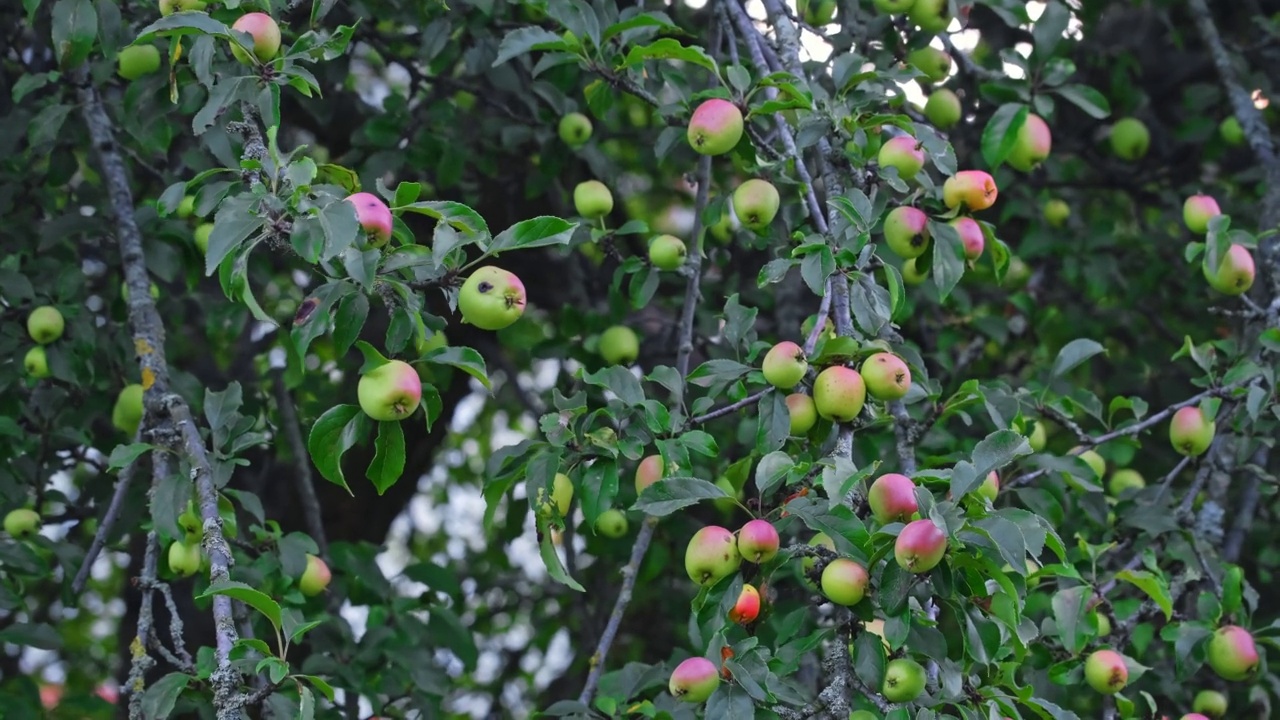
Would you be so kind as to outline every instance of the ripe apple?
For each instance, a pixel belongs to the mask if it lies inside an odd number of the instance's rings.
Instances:
[[[281,44],[281,31],[275,20],[269,15],[259,12],[253,12],[239,17],[231,27],[233,31],[250,34],[252,40],[253,54],[259,62],[268,62],[278,54]],[[236,42],[231,42],[232,55],[242,63],[248,65],[254,64],[248,53]]]
[[[182,577],[189,577],[199,571],[202,563],[202,555],[200,546],[195,544],[188,544],[182,541],[175,541],[170,546],[168,552],[168,561],[171,571]]]
[[[914,701],[925,689],[926,675],[924,668],[914,660],[905,657],[891,660],[886,664],[882,693],[887,700],[893,703],[904,703]]]
[[[887,473],[873,481],[868,491],[867,499],[873,515],[881,525],[899,521],[906,522],[912,519],[918,512],[918,503],[915,494],[915,483],[908,477],[898,473]]]
[[[1210,275],[1208,264],[1202,261],[1202,272],[1211,288],[1226,295],[1237,296],[1246,292],[1252,287],[1256,274],[1254,258],[1248,249],[1238,244],[1232,244],[1225,255],[1220,260],[1219,266],[1216,274]]]
[[[1071,212],[1070,206],[1064,201],[1057,198],[1049,199],[1044,205],[1043,210],[1043,216],[1050,225],[1054,227],[1061,227],[1070,216]]]
[[[928,216],[918,208],[907,206],[900,206],[890,211],[885,217],[883,231],[888,248],[904,259],[912,259],[920,256],[927,250],[930,240],[928,229]]]
[[[540,515],[547,518],[555,517],[557,510],[560,517],[564,517],[568,515],[575,490],[571,480],[565,473],[556,473],[553,479],[551,496],[548,500],[546,487],[538,487],[536,495],[536,506]]]
[[[1174,449],[1180,454],[1193,457],[1203,454],[1210,447],[1216,432],[1216,422],[1208,420],[1197,405],[1180,408],[1173,416],[1170,423],[1169,437]]]
[[[945,205],[951,209],[961,208],[972,211],[979,211],[989,208],[997,201],[998,189],[992,176],[984,171],[974,170],[965,170],[958,172],[944,182],[943,197]]]
[[[201,254],[207,254],[209,239],[214,228],[214,223],[204,223],[196,227],[193,235],[194,241]]]
[[[687,130],[687,139],[691,147],[700,154],[713,156],[728,153],[739,143],[744,131],[744,120],[741,110],[728,100],[713,98],[701,103],[693,112]]]
[[[766,354],[762,362],[762,369],[765,381],[781,390],[789,390],[795,387],[804,377],[808,369],[808,363],[803,349],[796,343],[789,341],[783,341],[774,345]]]
[[[1119,497],[1127,490],[1138,490],[1146,486],[1145,480],[1139,472],[1130,468],[1122,468],[1114,471],[1111,477],[1109,485],[1109,489],[1112,495]]]
[[[924,113],[929,122],[940,130],[947,130],[958,124],[964,115],[961,101],[955,93],[949,89],[939,88],[929,95],[924,107]],[[948,67],[951,59],[948,55]]]
[[[47,360],[47,356],[44,346],[36,345],[29,350],[24,357],[23,364],[25,370],[28,375],[35,379],[42,379],[50,376]]]
[[[1259,655],[1252,635],[1241,626],[1227,625],[1216,630],[1209,640],[1207,651],[1207,661],[1211,668],[1222,678],[1229,681],[1241,681],[1249,678],[1257,672],[1259,665]]]
[[[881,168],[893,167],[897,168],[898,176],[905,180],[910,180],[915,177],[924,166],[925,156],[918,141],[909,135],[899,135],[890,139],[883,144],[877,156],[878,162]]]
[[[1146,155],[1150,144],[1150,133],[1144,123],[1136,118],[1126,117],[1116,122],[1113,126],[1110,133],[1110,145],[1115,155],[1123,160],[1132,161],[1140,159]]]
[[[120,77],[126,80],[132,81],[144,76],[158,71],[161,65],[161,58],[159,50],[156,46],[148,44],[146,45],[132,45],[121,49],[117,55],[118,67],[117,73]]]
[[[635,474],[635,488],[638,496],[646,488],[662,479],[664,471],[664,461],[661,455],[654,454],[646,457],[638,464]]]
[[[572,112],[561,118],[558,127],[559,138],[568,146],[575,149],[585,144],[592,137],[593,126],[589,118],[582,113]]]
[[[972,218],[961,216],[953,219],[948,223],[951,227],[955,228],[961,239],[964,249],[965,257],[970,260],[977,260],[981,255],[985,246],[985,239],[980,225]]]
[[[1097,692],[1107,695],[1115,694],[1126,686],[1128,681],[1128,670],[1123,657],[1113,650],[1104,649],[1093,652],[1086,660],[1084,669],[1086,682]]]
[[[850,422],[861,413],[866,397],[866,389],[864,380],[856,370],[842,366],[832,366],[820,372],[814,382],[813,393],[816,410],[821,417],[839,422]]]
[[[348,196],[345,200],[354,206],[358,223],[365,232],[370,246],[376,248],[384,246],[389,240],[392,234],[393,221],[392,214],[388,206],[377,196],[367,192],[359,192]]]
[[[1006,158],[1007,164],[1023,172],[1030,172],[1049,156],[1052,144],[1052,136],[1048,125],[1042,118],[1030,112],[1016,134],[1015,143]]]
[[[739,530],[737,541],[738,551],[742,558],[754,564],[763,564],[775,557],[780,547],[780,537],[775,527],[766,520],[757,518],[749,521]]]
[[[916,0],[873,0],[873,5],[879,10],[887,14],[905,12],[911,8]]]
[[[980,486],[976,490],[977,494],[986,498],[993,503],[998,495],[1000,484],[998,473],[994,470],[989,473]]]
[[[906,363],[897,355],[886,352],[878,352],[868,357],[861,366],[860,373],[865,383],[866,391],[875,399],[889,401],[900,399],[906,395],[911,385],[911,373]]]
[[[629,522],[626,516],[622,511],[615,508],[611,508],[598,515],[595,524],[595,531],[602,536],[613,539],[617,539],[625,536],[629,528]]]
[[[797,0],[796,7],[804,22],[812,27],[820,27],[831,23],[834,18],[837,7],[835,0]]]
[[[1190,231],[1197,234],[1206,234],[1210,220],[1221,213],[1218,203],[1211,195],[1197,194],[1187,198],[1183,207],[1183,216],[1184,222]]]
[[[930,82],[937,83],[946,80],[952,68],[952,57],[943,50],[929,46],[925,46],[912,51],[908,54],[906,59],[908,64],[921,71]]]
[[[821,587],[823,595],[833,603],[845,606],[852,606],[863,600],[869,583],[869,576],[866,569],[860,564],[848,558],[837,558],[828,563],[822,572]]]
[[[21,508],[10,511],[4,518],[3,527],[6,533],[15,539],[22,539],[34,536],[39,532],[41,525],[41,517],[36,511],[29,508]]]
[[[737,539],[731,531],[719,526],[706,526],[695,533],[687,546],[685,556],[685,568],[690,579],[702,586],[711,586],[737,571],[742,559],[737,547]]]
[[[680,268],[685,262],[687,254],[687,248],[682,240],[672,235],[664,234],[652,239],[649,246],[648,257],[653,266],[661,270],[673,271]]]
[[[785,402],[788,408],[790,420],[790,434],[794,437],[800,437],[806,435],[815,425],[818,417],[816,407],[811,396],[801,393],[792,393],[785,398]]]
[[[61,337],[65,328],[65,322],[63,316],[56,307],[47,305],[35,308],[27,318],[27,328],[31,339],[41,345],[48,345]]]
[[[135,435],[142,418],[144,410],[143,403],[144,390],[141,384],[131,384],[124,387],[119,394],[113,407],[112,416],[112,425],[129,436]]]
[[[587,180],[576,185],[573,194],[575,210],[581,216],[587,219],[598,219],[607,215],[613,210],[614,202],[611,192],[608,187],[598,180]]]
[[[1206,689],[1198,692],[1193,701],[1193,711],[1207,716],[1216,720],[1220,720],[1226,715],[1228,708],[1228,699],[1223,693]]]
[[[299,588],[303,595],[310,597],[318,594],[325,590],[331,581],[331,571],[323,559],[307,553],[306,560],[306,567],[299,581]]]
[[[404,361],[392,360],[361,376],[357,388],[358,402],[363,412],[372,419],[378,421],[399,421],[411,415],[420,405],[422,390],[422,382],[414,368]]]
[[[935,567],[941,562],[947,547],[947,537],[939,527],[930,519],[919,519],[908,523],[897,537],[895,544],[895,558],[900,566],[910,572],[918,574],[927,572]]]
[[[680,663],[673,672],[669,681],[668,690],[673,697],[691,703],[705,702],[720,685],[719,671],[712,662],[702,657],[691,657]]]
[[[464,321],[481,329],[496,331],[510,326],[522,316],[526,305],[525,286],[515,274],[495,266],[484,266],[474,271],[459,290],[458,307]]]
[[[732,196],[732,204],[734,213],[743,226],[756,231],[765,230],[775,218],[780,206],[780,195],[773,183],[757,178],[751,178],[737,187]]]
[[[610,327],[601,334],[598,347],[600,353],[605,362],[611,365],[623,364],[628,365],[632,363],[637,359],[639,351],[639,339],[637,335],[631,328],[621,325]]]
[[[1228,116],[1219,125],[1219,134],[1226,143],[1233,146],[1237,146],[1243,144],[1245,138],[1242,127],[1236,117],[1232,116]]]
[[[748,625],[758,617],[761,607],[761,599],[758,591],[752,584],[745,584],[734,606],[730,610],[728,614],[730,621],[742,625]]]
[[[168,16],[175,12],[188,11],[199,11],[205,9],[206,3],[201,0],[159,0],[159,8],[162,16]]]

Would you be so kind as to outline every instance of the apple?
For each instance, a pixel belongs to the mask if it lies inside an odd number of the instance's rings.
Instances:
[[[1238,244],[1232,244],[1225,255],[1220,260],[1217,273],[1211,275],[1207,263],[1202,261],[1202,271],[1210,287],[1217,291],[1230,296],[1242,295],[1252,287],[1256,274],[1254,258],[1248,249]]]
[[[1206,689],[1198,692],[1193,701],[1193,712],[1200,713],[1216,720],[1220,720],[1226,715],[1228,708],[1228,699],[1223,693]]]
[[[190,544],[180,541],[175,541],[169,546],[168,555],[168,563],[171,571],[180,577],[189,577],[200,570],[202,563],[202,555],[200,546],[196,544]]]
[[[719,526],[706,526],[695,533],[687,546],[685,556],[685,568],[690,579],[702,586],[713,586],[723,578],[732,574],[738,570],[742,559],[737,547],[737,539],[731,531]]]
[[[691,703],[705,702],[720,685],[719,671],[712,662],[702,657],[692,657],[681,662],[674,670],[669,681],[668,690],[673,697]]]
[[[762,362],[762,369],[765,381],[780,390],[789,390],[795,387],[804,377],[808,369],[808,363],[803,349],[796,343],[789,341],[783,341],[774,345],[766,354]]]
[[[944,182],[943,197],[945,205],[950,209],[960,208],[972,211],[979,211],[991,207],[998,198],[998,189],[994,180],[990,174],[979,170],[966,170],[958,172]]]
[[[908,9],[907,14],[908,19],[926,33],[939,33],[945,31],[950,24],[951,19],[949,15],[948,0],[915,0]]]
[[[873,5],[880,11],[888,14],[905,12],[912,7],[916,0],[873,0]]]
[[[1150,144],[1150,133],[1144,123],[1136,118],[1127,117],[1118,121],[1112,126],[1109,138],[1111,147],[1114,154],[1123,160],[1132,161],[1140,159],[1146,155]]]
[[[189,544],[197,544],[201,542],[203,537],[203,524],[201,519],[195,509],[193,501],[184,511],[177,519],[177,523],[184,533],[184,540]]]
[[[905,180],[910,180],[915,177],[924,166],[925,156],[918,141],[914,137],[907,135],[899,135],[890,139],[883,144],[877,156],[878,163],[882,168],[895,167],[900,177]]]
[[[146,45],[133,45],[120,49],[117,58],[118,66],[117,73],[121,78],[131,81],[158,71],[161,65],[161,58],[159,50],[156,46],[148,44]]]
[[[1030,172],[1049,156],[1052,144],[1052,136],[1049,126],[1041,117],[1030,112],[1016,134],[1014,145],[1005,159],[1008,165],[1023,172]]]
[[[785,402],[788,408],[790,421],[790,434],[794,437],[800,437],[805,435],[814,427],[818,418],[815,404],[811,396],[801,393],[792,393],[785,398]]]
[[[869,583],[869,575],[862,565],[850,559],[844,558],[837,558],[828,563],[822,572],[821,581],[821,589],[824,596],[833,603],[845,606],[852,606],[863,600]]]
[[[1197,194],[1187,198],[1183,207],[1183,216],[1184,222],[1190,231],[1197,234],[1203,234],[1207,233],[1209,221],[1214,217],[1220,215],[1221,211],[1217,202],[1211,195]]]
[[[553,479],[551,496],[548,500],[546,487],[538,487],[536,495],[536,506],[540,515],[546,518],[552,518],[557,514],[562,517],[567,517],[574,494],[574,488],[571,480],[565,473],[556,473]]]
[[[1086,682],[1097,692],[1107,695],[1115,694],[1124,688],[1128,681],[1128,670],[1123,657],[1113,650],[1107,649],[1102,649],[1094,652],[1086,659],[1084,669]]]
[[[214,223],[204,223],[196,227],[193,235],[194,241],[201,254],[207,254],[209,240],[214,227]]]
[[[594,526],[597,533],[607,538],[616,539],[625,536],[629,528],[629,522],[626,516],[622,511],[615,508],[611,508],[598,515]]]
[[[573,194],[575,210],[581,216],[587,219],[598,219],[606,216],[613,210],[614,202],[611,192],[608,187],[598,180],[587,180],[576,185]]]
[[[576,149],[585,144],[592,137],[593,126],[589,118],[584,114],[577,112],[572,112],[562,117],[558,126],[558,133],[561,140],[570,147]]]
[[[379,197],[367,192],[359,192],[349,196],[344,200],[354,206],[358,223],[365,232],[370,246],[376,248],[384,246],[391,239],[393,222],[392,214],[389,208]]]
[[[801,336],[807,338],[813,330],[815,326],[817,317],[816,315],[810,315],[801,325]],[[825,318],[823,329],[828,340],[838,337],[834,328],[834,324],[829,316]]]
[[[635,474],[635,488],[638,496],[646,488],[662,479],[664,471],[664,461],[661,455],[654,454],[646,457],[638,464]]]
[[[205,9],[206,3],[201,0],[159,0],[159,8],[162,16],[168,16],[175,12],[192,11],[200,11]]]
[[[1080,459],[1084,460],[1096,476],[1096,479],[1100,480],[1106,475],[1106,462],[1104,458],[1094,450],[1088,450],[1079,454]]]
[[[1122,468],[1114,471],[1111,477],[1109,485],[1109,489],[1112,495],[1119,497],[1127,490],[1138,490],[1146,486],[1145,480],[1139,472],[1130,468]]]
[[[728,616],[731,622],[742,625],[747,625],[755,621],[759,614],[761,606],[761,599],[758,591],[752,584],[744,584],[737,600],[734,605],[729,611]]]
[[[930,240],[928,229],[928,216],[918,208],[907,206],[900,206],[890,211],[885,217],[883,231],[888,248],[904,259],[913,259],[920,256],[927,250]]]
[[[813,393],[816,410],[821,417],[839,422],[850,422],[861,413],[866,397],[866,387],[863,379],[857,371],[843,366],[832,366],[820,372],[814,382]]]
[[[1207,651],[1207,661],[1212,670],[1225,680],[1232,681],[1240,681],[1248,679],[1258,671],[1260,659],[1252,634],[1240,626],[1227,625],[1216,630],[1209,640]]]
[[[1179,409],[1173,416],[1170,422],[1169,436],[1174,449],[1182,455],[1195,457],[1204,453],[1212,443],[1216,432],[1216,423],[1207,419],[1198,406],[1187,406]]]
[[[872,712],[867,710],[855,710],[850,713],[848,720],[880,720],[879,717]]]
[[[121,297],[125,304],[129,302],[131,295],[126,281],[121,281]],[[159,287],[152,281],[149,288],[149,295],[154,300],[159,299],[160,295]]]
[[[924,106],[924,114],[931,123],[940,130],[947,130],[958,124],[964,115],[961,101],[953,91],[942,87],[930,94]],[[948,55],[948,66],[951,59]]]
[[[980,486],[976,490],[977,494],[988,499],[989,501],[994,502],[998,495],[1000,484],[998,473],[994,470],[989,473]]]
[[[1097,637],[1107,637],[1112,631],[1111,621],[1106,614],[1099,612],[1094,612],[1096,633]]]
[[[861,366],[860,373],[865,383],[866,391],[875,399],[885,401],[899,400],[906,395],[911,385],[911,373],[906,363],[897,355],[886,352],[878,352],[868,357]]]
[[[144,390],[141,384],[131,384],[124,387],[119,394],[113,407],[112,416],[112,425],[131,437],[136,434],[144,412]]]
[[[448,339],[443,331],[436,331],[431,334],[419,336],[415,339],[415,350],[420,357],[424,356],[431,351],[448,346]]]
[[[946,51],[930,46],[925,46],[912,51],[906,57],[907,63],[922,72],[930,82],[937,83],[946,80],[952,68],[952,58]]]
[[[269,15],[259,12],[254,12],[241,16],[231,27],[232,31],[250,34],[252,41],[253,54],[259,62],[267,62],[277,56],[281,46],[281,31],[275,20]],[[238,43],[233,41],[231,47],[233,56],[243,64],[249,65],[254,64],[248,53]]]
[[[951,220],[948,224],[956,230],[963,244],[965,256],[968,260],[977,260],[981,255],[985,246],[985,239],[981,226],[972,218],[961,216]]]
[[[412,414],[420,404],[422,392],[422,381],[412,366],[401,360],[392,360],[362,375],[357,386],[358,402],[363,412],[374,421],[400,421]]]
[[[682,240],[672,235],[664,234],[652,239],[649,245],[648,257],[652,265],[661,270],[671,271],[679,269],[685,262],[687,254],[687,248]]]
[[[926,674],[924,668],[914,660],[905,657],[891,660],[886,665],[882,689],[882,693],[889,702],[896,703],[904,703],[913,701],[924,691],[926,682]]]
[[[872,514],[882,525],[898,521],[907,522],[918,513],[918,502],[915,494],[916,484],[908,477],[898,473],[887,473],[873,481],[868,491],[867,498]]]
[[[836,0],[797,0],[796,7],[804,22],[810,26],[819,27],[829,24],[833,21],[837,7]]]
[[[1043,216],[1050,225],[1054,227],[1061,227],[1070,216],[1071,212],[1070,206],[1063,200],[1054,198],[1047,201],[1043,207]]]
[[[780,206],[780,195],[773,183],[757,178],[752,178],[739,185],[732,195],[732,204],[734,213],[742,225],[752,230],[759,231],[765,230],[775,218]]]
[[[515,274],[495,266],[484,266],[474,271],[459,290],[458,307],[464,321],[481,329],[495,331],[508,327],[522,317],[526,304],[525,286]]]
[[[14,539],[22,539],[34,536],[38,533],[41,527],[41,517],[36,511],[29,508],[21,508],[10,511],[5,517],[3,523],[4,531]]]
[[[177,217],[181,219],[187,219],[191,217],[194,212],[195,206],[195,197],[187,194],[180,202],[176,210]]]
[[[323,560],[311,554],[306,554],[306,567],[299,581],[299,588],[303,595],[309,597],[314,596],[324,591],[331,581],[331,571]]]
[[[637,359],[639,351],[639,337],[630,327],[620,325],[610,327],[601,334],[598,347],[601,357],[610,365],[624,364],[629,365]]]
[[[687,130],[687,139],[691,147],[700,154],[713,156],[728,153],[739,143],[744,131],[744,120],[741,110],[728,100],[713,98],[701,103],[692,113]]]
[[[25,370],[28,375],[35,379],[42,379],[50,376],[50,372],[48,366],[46,349],[42,346],[38,345],[31,348],[24,357],[23,364]]]
[[[898,536],[895,543],[895,559],[902,568],[916,574],[925,573],[937,566],[941,562],[947,547],[947,537],[939,527],[930,519],[918,519],[907,524]]]
[[[1203,714],[1192,712],[1194,713],[1188,713],[1183,715],[1179,720],[1209,720],[1209,718]]]
[[[824,533],[818,533],[809,541],[808,545],[812,547],[822,546],[834,552],[836,548],[833,540]],[[802,573],[806,576],[812,570],[815,564],[815,558],[811,556],[805,556],[801,562]]]
[[[1245,138],[1242,127],[1236,117],[1230,116],[1222,121],[1219,126],[1219,134],[1226,143],[1233,146],[1237,146],[1243,144]]]
[[[901,272],[905,284],[911,286],[917,286],[923,283],[927,277],[927,273],[921,273],[918,269],[917,262],[915,258],[905,260],[902,265]]]
[[[739,530],[737,541],[737,548],[741,557],[754,564],[763,564],[774,558],[778,552],[780,545],[780,537],[775,527],[766,520],[757,518],[749,521]]]
[[[63,334],[65,327],[65,321],[59,310],[55,307],[46,305],[35,308],[28,317],[27,322],[28,333],[32,340],[41,345],[47,345],[59,339]]]
[[[1022,434],[1028,438],[1028,442],[1033,452],[1042,452],[1047,442],[1047,433],[1044,422],[1039,420],[1025,421],[1030,423],[1032,427],[1031,432],[1028,434],[1024,423]]]

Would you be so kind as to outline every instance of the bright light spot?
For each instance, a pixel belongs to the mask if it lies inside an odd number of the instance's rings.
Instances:
[[[1038,0],[1032,0],[1025,5],[1027,13],[1032,22],[1037,21],[1043,14],[1047,6],[1047,4]]]
[[[1256,89],[1251,93],[1251,98],[1253,101],[1256,108],[1260,110],[1269,107],[1270,102],[1268,98],[1262,94],[1261,89]]]

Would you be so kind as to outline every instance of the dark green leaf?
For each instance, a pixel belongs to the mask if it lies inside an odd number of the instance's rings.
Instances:
[[[270,620],[277,629],[281,627],[281,608],[270,596],[241,582],[231,581],[223,581],[209,585],[208,589],[197,597],[202,599],[217,595],[224,595],[243,602],[257,610]]]
[[[312,460],[324,478],[350,491],[341,468],[341,456],[357,443],[357,420],[362,413],[357,405],[338,405],[325,412],[313,425],[308,440],[308,447]]]
[[[147,688],[142,698],[142,715],[148,720],[161,720],[171,717],[175,705],[179,696],[193,678],[183,673],[173,672],[159,679]]]
[[[662,517],[704,500],[728,497],[723,489],[708,481],[692,477],[668,477],[645,488],[631,508],[658,517]]]
[[[367,470],[366,476],[371,480],[380,495],[396,483],[403,474],[406,455],[404,433],[399,421],[379,421],[379,429],[375,444],[375,456]]]

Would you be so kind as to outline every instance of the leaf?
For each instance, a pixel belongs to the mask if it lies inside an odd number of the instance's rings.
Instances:
[[[1034,52],[1041,58],[1046,58],[1052,55],[1054,50],[1061,41],[1070,19],[1071,15],[1069,8],[1060,0],[1050,0],[1046,4],[1043,12],[1033,25],[1032,32],[1034,40]]]
[[[149,451],[156,448],[148,443],[133,443],[126,445],[119,445],[114,448],[109,458],[108,470],[115,470],[124,468],[132,463],[139,457]]]
[[[628,53],[619,69],[627,68],[653,59],[678,60],[703,67],[719,77],[719,70],[715,60],[700,47],[694,46],[682,46],[679,41],[672,38],[662,38],[648,45],[633,47]]]
[[[218,595],[224,595],[240,601],[252,607],[257,610],[270,620],[278,630],[282,625],[281,607],[268,595],[243,583],[232,581],[221,581],[210,585],[208,589],[196,598],[202,599]]]
[[[247,196],[234,198],[223,202],[214,220],[214,227],[210,234],[206,257],[206,275],[211,276],[228,256],[253,234],[264,226],[264,220],[250,212],[251,201]]]
[[[1003,429],[992,433],[978,443],[972,455],[972,460],[978,478],[984,479],[991,471],[1000,469],[1019,457],[1033,454],[1028,439],[1016,431]]]
[[[956,229],[947,223],[930,220],[928,224],[929,233],[933,240],[933,250],[931,272],[941,300],[945,300],[964,274],[964,248],[963,243]]]
[[[423,361],[455,367],[462,370],[480,382],[486,389],[492,392],[491,382],[487,375],[487,369],[483,357],[474,349],[463,346],[449,346],[431,351],[424,357]]]
[[[641,511],[656,517],[662,517],[704,500],[729,497],[723,489],[708,481],[692,477],[669,477],[655,483],[644,489],[631,509]]]
[[[53,7],[51,21],[51,31],[53,46],[60,65],[68,69],[78,66],[88,58],[98,34],[98,17],[97,12],[91,0],[58,0]]]
[[[1024,103],[1008,103],[999,107],[987,122],[981,138],[981,153],[984,159],[993,170],[999,167],[1004,161],[1017,142],[1017,134],[1025,122],[1030,110]]]
[[[142,698],[142,716],[148,720],[160,720],[171,717],[174,708],[179,696],[193,678],[189,675],[179,672],[173,672],[160,679],[147,688]]]
[[[645,398],[642,386],[637,378],[628,369],[616,365],[604,368],[594,373],[583,373],[583,380],[589,384],[611,391],[625,404],[633,407],[643,404]]]
[[[381,421],[375,444],[375,456],[367,470],[366,475],[374,484],[380,496],[399,480],[403,473],[406,455],[404,433],[399,421]]]
[[[1163,611],[1167,622],[1172,616],[1172,600],[1167,583],[1164,579],[1148,571],[1142,570],[1123,570],[1116,575],[1116,579],[1131,583],[1147,594]]]
[[[314,423],[308,438],[308,449],[312,460],[323,477],[351,492],[342,472],[341,463],[342,455],[357,443],[357,421],[362,412],[357,405],[343,404],[329,409]]]
[[[1070,342],[1060,350],[1054,362],[1052,376],[1056,378],[1061,376],[1097,354],[1106,352],[1104,347],[1096,341],[1090,339],[1080,338]]]
[[[705,712],[705,718],[750,718],[755,717],[755,707],[751,697],[745,689],[736,683],[721,683],[707,701]]]
[[[220,36],[229,39],[233,38],[230,27],[212,17],[206,12],[178,12],[161,18],[141,30],[133,44],[149,42],[158,36],[185,35],[191,34]]]
[[[1074,586],[1060,591],[1053,596],[1051,603],[1060,641],[1067,652],[1073,655],[1078,653],[1084,646],[1090,636],[1083,631],[1082,627],[1086,614],[1086,604],[1092,591],[1084,586]]]
[[[492,66],[496,67],[516,57],[534,50],[552,50],[571,51],[575,48],[560,35],[540,27],[523,27],[507,33],[503,38]]]
[[[1090,86],[1078,85],[1065,85],[1052,91],[1075,105],[1095,119],[1104,119],[1111,114],[1111,109],[1106,97]]]
[[[579,225],[553,216],[539,216],[515,224],[495,237],[488,250],[493,253],[509,250],[567,244]]]
[[[540,551],[541,556],[550,576],[557,581],[579,592],[585,592],[584,587],[570,576],[564,566],[555,548],[546,518],[538,516],[537,523]]]

